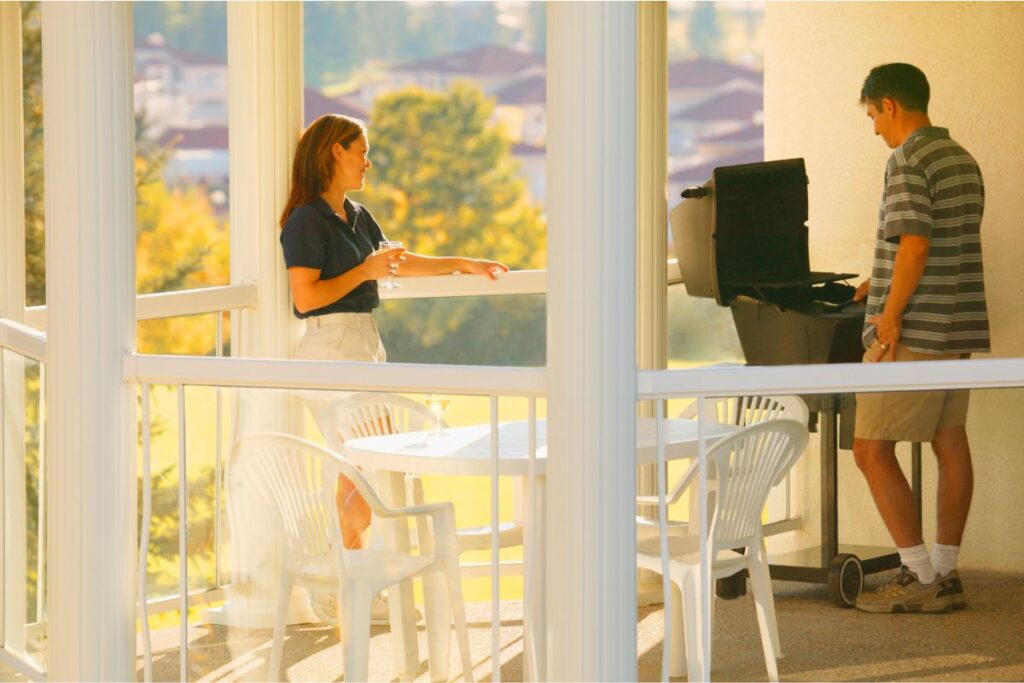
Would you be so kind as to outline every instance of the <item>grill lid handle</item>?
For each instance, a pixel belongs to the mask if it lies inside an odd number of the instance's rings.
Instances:
[[[681,197],[686,198],[703,198],[710,195],[708,188],[701,186],[696,186],[694,187],[686,188],[681,193]]]

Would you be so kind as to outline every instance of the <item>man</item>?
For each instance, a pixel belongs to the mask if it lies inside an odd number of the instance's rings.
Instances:
[[[970,154],[950,138],[947,129],[933,127],[928,117],[929,85],[924,74],[913,65],[894,63],[872,68],[863,85],[860,101],[874,124],[874,131],[894,150],[887,163],[871,278],[858,287],[855,299],[868,301],[864,332],[865,362],[915,361],[968,358],[971,353],[990,351],[989,328],[984,293],[980,237],[985,192],[979,167]],[[956,563],[972,496],[973,476],[966,426],[968,391],[858,394],[853,456],[866,478],[877,507],[898,548],[903,566],[896,577],[873,593],[860,596],[856,607],[869,612],[943,612],[967,606]],[[911,490],[895,457],[896,441],[931,442],[938,466],[937,535],[929,556]]]

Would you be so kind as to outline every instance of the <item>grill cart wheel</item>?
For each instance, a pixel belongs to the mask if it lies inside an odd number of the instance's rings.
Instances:
[[[839,607],[849,608],[854,606],[856,599],[862,590],[864,574],[860,560],[856,555],[842,553],[836,555],[830,564],[828,576],[828,585],[830,596]]]
[[[746,594],[746,583],[747,571],[742,571],[731,576],[716,580],[715,594],[720,598],[729,600],[737,598]]]

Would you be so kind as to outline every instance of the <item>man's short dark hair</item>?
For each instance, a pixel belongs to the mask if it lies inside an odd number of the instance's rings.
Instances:
[[[860,104],[865,105],[870,102],[879,110],[883,98],[890,98],[908,110],[926,113],[930,95],[930,88],[925,74],[915,66],[903,63],[892,63],[874,67],[865,79],[860,96]]]

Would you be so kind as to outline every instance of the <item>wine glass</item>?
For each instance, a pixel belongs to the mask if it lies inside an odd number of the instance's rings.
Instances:
[[[393,258],[389,260],[389,273],[386,280],[382,286],[386,289],[394,289],[402,286],[394,281],[394,275],[398,268],[398,264],[397,259]],[[383,240],[379,242],[379,249],[383,251],[391,249],[402,248],[404,245],[402,241],[394,240]]]
[[[438,395],[429,395],[427,398],[427,406],[434,418],[434,430],[430,436],[445,436],[444,424],[442,418],[444,412],[450,402],[450,398]]]

